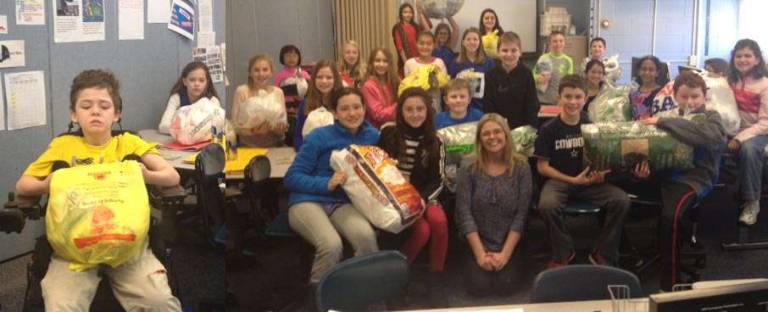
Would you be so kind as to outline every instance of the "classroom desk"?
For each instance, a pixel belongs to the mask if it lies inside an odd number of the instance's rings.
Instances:
[[[271,178],[283,178],[295,157],[295,150],[291,147],[268,148],[267,156],[270,161],[271,167]],[[186,151],[179,151],[162,148],[160,148],[160,155],[169,162],[172,166],[178,170],[194,170],[194,165],[183,161],[196,152]],[[155,129],[139,130],[139,136],[148,142],[162,144],[173,142],[173,138],[169,135],[160,133]],[[235,173],[233,174],[227,174],[227,179],[243,179],[243,173]]]
[[[459,307],[440,309],[416,310],[409,311],[428,312],[466,311],[491,312],[550,312],[557,311],[580,312],[609,312],[613,311],[612,300],[595,300],[593,301],[582,301],[532,304],[510,305],[488,306],[479,306],[459,308]],[[649,298],[636,298],[625,302],[623,311],[632,312],[647,312],[649,309]]]

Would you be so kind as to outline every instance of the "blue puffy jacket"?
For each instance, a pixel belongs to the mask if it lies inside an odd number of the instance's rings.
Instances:
[[[345,148],[352,144],[363,145],[377,145],[379,138],[379,132],[366,121],[355,136],[336,121],[333,125],[317,128],[307,135],[302,146],[295,159],[285,175],[284,184],[290,192],[288,206],[304,202],[335,203],[348,203],[349,199],[340,186],[335,191],[328,191],[327,186],[330,179],[334,172],[330,165],[330,156],[332,151]]]

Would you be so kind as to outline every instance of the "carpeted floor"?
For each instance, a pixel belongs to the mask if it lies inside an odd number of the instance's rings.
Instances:
[[[309,291],[303,285],[299,271],[299,245],[296,239],[268,240],[260,239],[251,242],[251,250],[257,251],[257,255],[245,264],[227,267],[228,286],[235,299],[227,311],[305,311]],[[461,244],[453,236],[441,289],[430,288],[427,284],[428,266],[425,252],[412,267],[409,286],[401,297],[387,302],[386,309],[402,309],[460,307],[519,303],[526,303],[536,274],[543,270],[549,258],[549,248],[544,223],[533,214],[529,220],[522,248],[526,258],[518,272],[525,282],[511,296],[481,298],[470,296],[463,288],[461,262]],[[700,271],[702,280],[709,280],[768,277],[768,267],[764,265],[768,250],[734,251],[722,251],[720,243],[736,240],[736,227],[737,209],[731,195],[716,192],[700,205],[695,217],[699,224],[698,239],[707,256],[705,268]],[[649,207],[633,207],[633,213],[625,228],[629,246],[633,246],[649,259],[654,253],[656,227],[655,212]],[[579,216],[566,219],[575,239],[578,252],[574,263],[588,263],[586,256],[592,242],[598,232],[598,220],[593,216]],[[658,262],[638,274],[645,292],[650,294],[659,292],[659,267]],[[768,239],[768,213],[762,213],[758,224],[745,231],[754,239]],[[429,296],[430,290],[439,292],[438,296]],[[438,297],[444,299],[430,302],[430,297]],[[378,305],[370,310],[382,310],[384,306]],[[631,258],[632,262],[644,257]]]

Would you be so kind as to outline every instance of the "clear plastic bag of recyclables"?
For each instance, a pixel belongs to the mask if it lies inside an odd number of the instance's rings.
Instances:
[[[653,126],[644,125],[638,122],[608,122],[604,123],[586,124],[581,126],[584,143],[584,160],[586,164],[597,170],[603,170],[610,169],[614,172],[624,172],[631,171],[639,163],[648,159],[651,171],[670,169],[684,170],[693,168],[693,148],[676,140],[666,132]]]
[[[455,192],[455,180],[458,170],[465,158],[474,153],[475,145],[475,138],[478,122],[471,122],[443,128],[437,131],[438,136],[440,137],[445,147],[446,153],[445,165],[446,185],[451,192]]]
[[[610,122],[631,121],[633,117],[632,107],[630,102],[629,95],[631,88],[630,86],[617,86],[619,87],[606,86],[604,90],[590,103],[588,110],[588,115],[591,122]]]
[[[529,125],[525,125],[511,130],[511,139],[514,144],[515,151],[527,157],[532,157],[534,152],[535,146],[535,141],[537,137],[537,129],[536,129]]]

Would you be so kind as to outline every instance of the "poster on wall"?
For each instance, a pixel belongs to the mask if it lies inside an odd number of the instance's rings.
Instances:
[[[59,43],[70,42],[103,41],[105,38],[105,29],[104,0],[53,0],[53,7],[54,31],[54,42]]]
[[[8,34],[8,30],[7,15],[0,15],[0,34]]]
[[[8,112],[8,118],[7,129],[12,130],[44,125],[46,124],[46,94],[43,71],[31,71],[5,74],[4,80],[5,90],[5,96]]]
[[[25,42],[22,40],[9,40],[7,41],[0,41],[0,68],[21,67],[25,67]]]
[[[209,70],[213,83],[220,83],[224,81],[224,75],[225,69],[222,50],[219,46],[211,46],[207,47],[201,47],[193,49],[193,60],[202,62],[206,64]]]
[[[171,8],[171,18],[168,24],[168,29],[169,29],[191,40],[194,38],[194,22],[195,16],[194,9],[190,4],[183,0],[173,0]]]
[[[45,25],[45,0],[15,0],[16,24],[19,25]]]
[[[144,0],[118,0],[118,36],[119,40],[144,40]]]
[[[0,131],[2,130],[6,130],[5,105],[4,97],[3,96],[2,92],[2,88],[0,88]]]
[[[170,0],[152,0],[147,2],[147,23],[156,23],[167,24],[170,20],[170,12],[171,4]]]

